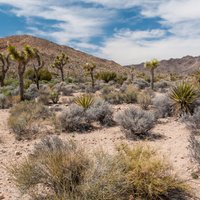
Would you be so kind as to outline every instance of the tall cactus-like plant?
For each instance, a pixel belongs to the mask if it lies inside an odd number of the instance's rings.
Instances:
[[[173,105],[174,111],[176,115],[181,115],[189,113],[192,113],[193,107],[194,102],[195,102],[198,97],[197,93],[193,86],[189,83],[185,82],[182,82],[180,83],[172,88],[172,89],[169,96],[172,101],[173,101]]]
[[[8,46],[8,51],[11,56],[11,57],[17,64],[17,69],[19,81],[20,95],[20,100],[23,101],[24,99],[24,75],[26,68],[27,64],[34,58],[35,58],[35,52],[33,48],[27,45],[28,46],[24,46],[24,49],[22,51],[18,51],[15,46],[9,45]]]
[[[88,74],[89,74],[91,78],[92,86],[93,90],[94,89],[95,83],[94,75],[94,71],[96,67],[96,64],[92,63],[86,63],[83,67],[87,75]]]
[[[60,71],[61,75],[61,80],[64,81],[64,66],[68,63],[69,57],[64,53],[62,53],[56,57],[53,64],[51,66],[52,68],[56,68]]]
[[[7,71],[8,72],[10,65],[10,54],[6,55],[5,55],[2,53],[0,53],[0,74],[1,72],[0,77],[0,86],[2,87],[4,86],[4,82],[6,75]]]
[[[45,63],[44,62],[41,58],[41,57],[38,50],[36,49],[34,49],[35,56],[34,56],[36,60],[37,64],[34,63],[33,65],[34,71],[34,76],[35,74],[34,80],[37,86],[38,91],[40,87],[39,84],[40,79],[39,77],[39,73],[42,68],[43,68]]]
[[[154,87],[154,71],[159,65],[159,61],[157,59],[153,59],[150,61],[145,62],[144,67],[148,69],[150,71],[151,75],[151,88],[153,91]]]

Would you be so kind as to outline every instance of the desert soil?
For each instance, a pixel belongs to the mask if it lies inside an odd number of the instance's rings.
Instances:
[[[108,152],[112,152],[117,144],[123,142],[127,143],[132,146],[136,145],[138,143],[151,146],[155,148],[159,153],[169,160],[173,167],[175,173],[177,173],[183,180],[187,180],[188,184],[191,186],[193,194],[200,198],[200,179],[195,179],[195,180],[191,178],[191,173],[197,170],[195,162],[191,160],[190,151],[188,147],[189,144],[188,139],[191,133],[184,124],[178,121],[173,118],[168,118],[159,120],[159,122],[151,132],[156,135],[160,135],[160,137],[151,140],[141,141],[132,141],[125,138],[123,133],[118,126],[107,128],[99,129],[88,133],[80,134],[76,133],[70,134],[63,133],[59,136],[65,140],[72,138],[80,143],[90,150],[98,149],[101,148]],[[17,189],[12,182],[7,170],[8,166],[13,163],[18,162],[25,157],[29,153],[30,153],[35,143],[39,141],[39,139],[30,141],[27,140],[23,141],[17,141],[14,136],[9,130],[7,126],[7,119],[9,116],[9,110],[0,110],[0,199],[9,200],[24,200],[29,198],[27,197],[22,197]],[[193,197],[192,199],[197,199]]]

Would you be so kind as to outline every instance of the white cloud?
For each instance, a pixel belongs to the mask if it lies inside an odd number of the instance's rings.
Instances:
[[[16,15],[26,17],[29,24],[29,32],[32,34],[51,38],[61,44],[69,44],[79,49],[89,50],[94,54],[110,59],[114,60],[122,64],[129,64],[142,62],[155,57],[159,59],[164,59],[174,57],[180,57],[188,54],[193,55],[200,55],[200,1],[196,0],[100,0],[51,0],[4,0],[0,0],[0,5],[5,4],[13,7],[11,11]],[[145,18],[159,18],[160,27],[153,29],[140,30],[126,29],[115,30],[114,34],[106,37],[104,34],[107,26],[114,21],[119,19],[118,12],[122,9],[133,8],[138,7],[141,12],[137,14]],[[49,31],[39,29],[31,19],[37,17],[47,20],[56,20],[55,25],[52,25],[53,30]],[[104,41],[100,47],[91,43],[91,39],[97,36],[104,37]],[[93,3],[103,6],[81,6],[79,2],[86,3]]]
[[[138,42],[138,40],[134,40],[128,37],[116,37],[107,40],[101,50],[99,55],[103,57],[110,58],[120,63],[125,65],[127,64],[140,63],[155,57],[159,59],[165,59],[173,57],[181,57],[189,54],[196,55],[200,55],[200,38],[194,38],[184,39],[175,37],[171,37],[164,39],[148,41]]]

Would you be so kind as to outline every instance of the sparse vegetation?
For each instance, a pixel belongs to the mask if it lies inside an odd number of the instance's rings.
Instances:
[[[2,53],[0,53],[0,64],[1,62],[0,67],[0,86],[2,87],[5,85],[4,80],[5,82],[6,75],[10,67],[10,54],[5,55]]]
[[[150,105],[152,104],[152,100],[151,96],[147,93],[146,92],[142,92],[138,95],[137,100],[137,101],[140,105],[142,109],[147,110]]]
[[[43,199],[64,199],[75,200],[79,199],[86,200],[126,200],[131,196],[135,199],[143,199],[154,200],[171,198],[169,197],[173,191],[177,191],[181,193],[186,193],[187,188],[186,184],[180,182],[176,176],[172,174],[170,165],[164,160],[158,158],[157,154],[154,150],[147,147],[138,146],[132,149],[126,145],[122,145],[118,147],[116,152],[112,155],[105,154],[104,152],[94,152],[91,156],[79,145],[72,141],[68,141],[64,142],[56,137],[45,139],[35,146],[34,153],[28,157],[28,159],[20,163],[11,166],[9,170],[15,183],[24,194],[28,194],[34,198],[32,199],[40,199],[43,195]]]
[[[105,71],[100,71],[102,72],[98,72],[96,75],[96,77],[98,80],[102,80],[106,82],[107,83],[111,81],[115,81],[117,77],[117,74],[115,72]]]
[[[95,67],[96,69],[96,64],[92,63],[86,63],[83,67],[86,73],[87,76],[89,74],[91,78],[92,85],[92,89],[94,89],[95,85],[94,73]]]

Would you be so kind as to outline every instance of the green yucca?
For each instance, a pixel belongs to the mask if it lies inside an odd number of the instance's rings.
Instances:
[[[89,108],[94,102],[94,100],[93,96],[88,94],[84,94],[84,95],[79,96],[74,99],[75,104],[76,104],[84,108],[85,109]]]
[[[190,83],[184,82],[179,83],[179,84],[172,88],[170,95],[171,100],[173,101],[173,105],[175,113],[179,115],[182,115],[187,113],[191,113],[192,111],[192,106],[194,102],[197,98],[198,97],[196,91]]]

